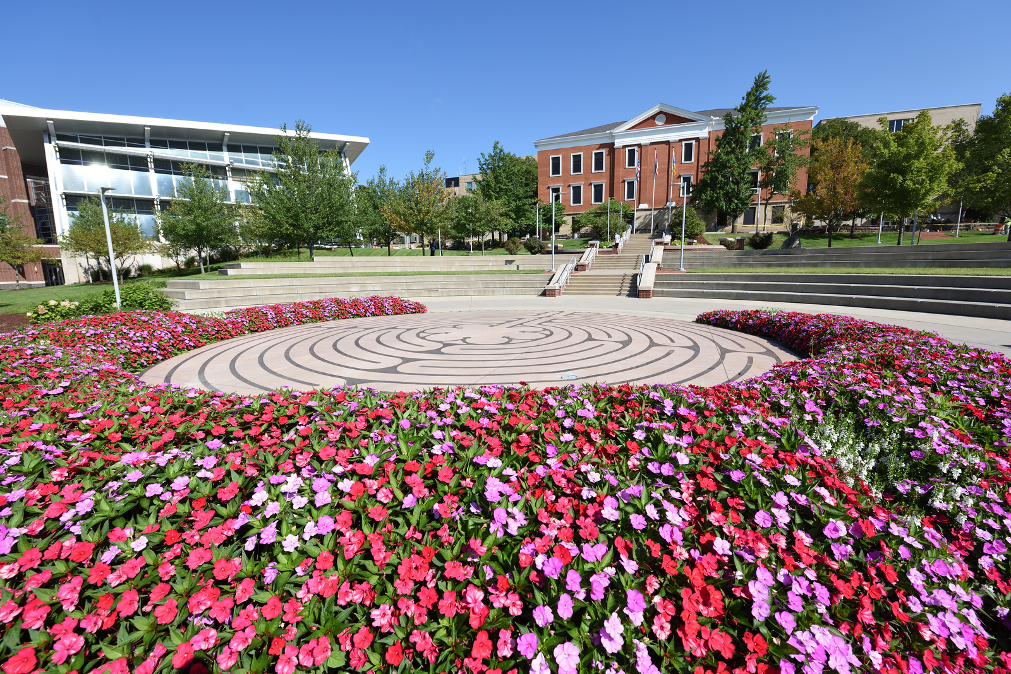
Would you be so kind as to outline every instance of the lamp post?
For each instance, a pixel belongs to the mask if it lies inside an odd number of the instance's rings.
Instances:
[[[680,258],[679,271],[684,272],[684,252],[687,206],[691,191],[691,183],[681,183],[685,192],[683,196],[682,211],[682,228],[680,242]]]
[[[104,223],[110,261],[110,268],[115,294],[117,311],[121,311],[121,299],[118,281],[112,240],[108,212],[105,197],[105,192],[115,190],[110,187],[102,187],[100,190],[100,198],[102,207]]]
[[[964,191],[960,200],[960,204],[957,218],[956,233],[956,238],[959,238],[961,217],[962,213],[962,209],[964,201]]]
[[[561,196],[566,193],[559,190],[557,193],[552,193],[551,195],[552,227],[551,249],[552,261],[552,271],[556,271],[555,262],[555,205],[556,201],[555,196],[557,195],[557,201],[561,201]]]
[[[613,197],[609,197],[607,202],[608,206],[607,217],[607,239],[610,243],[610,216],[611,202],[613,199]]]

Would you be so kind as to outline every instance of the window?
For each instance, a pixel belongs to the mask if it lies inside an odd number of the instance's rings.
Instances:
[[[634,180],[625,180],[625,200],[635,201],[636,196],[636,185]]]
[[[777,143],[785,143],[789,141],[793,137],[793,133],[792,129],[787,131],[783,131],[777,132]],[[790,146],[784,145],[785,148]],[[778,150],[776,152],[778,155]]]
[[[681,175],[680,178],[680,194],[679,196],[683,197],[690,196],[692,187],[693,179],[693,175]]]
[[[559,200],[560,196],[560,186],[553,186],[549,188],[549,204]]]
[[[625,168],[635,168],[636,164],[637,154],[637,148],[631,147],[626,149],[626,157]]]
[[[561,158],[560,154],[555,156],[551,156],[549,160],[549,176],[561,176]]]
[[[762,134],[753,134],[750,139],[749,146],[749,150],[754,150],[762,146]]]
[[[757,209],[753,206],[747,209],[744,214],[743,225],[756,225],[756,213]]]
[[[603,150],[593,151],[592,158],[592,172],[596,173],[604,171],[605,152]]]
[[[682,142],[682,158],[681,162],[686,164],[694,162],[694,141],[688,141],[686,142]]]
[[[889,120],[888,124],[888,128],[890,132],[896,132],[901,131],[904,124],[915,120],[911,119],[898,119],[896,120]]]
[[[570,205],[574,206],[578,206],[582,205],[582,184],[575,184],[570,186]]]
[[[470,192],[474,190],[474,183],[471,181],[467,181],[466,184],[465,188],[467,192]]]
[[[772,220],[772,224],[784,224],[785,218],[785,205],[780,205],[778,206],[773,206],[771,216]]]
[[[604,183],[593,183],[591,186],[591,200],[592,204],[601,204],[604,200]]]
[[[573,153],[570,158],[571,160],[570,167],[572,175],[577,175],[582,174],[582,153]]]
[[[750,173],[750,178],[749,180],[751,189],[757,192],[759,188],[759,171],[753,169]]]
[[[445,181],[445,188],[458,188],[460,183],[459,177],[447,177]]]

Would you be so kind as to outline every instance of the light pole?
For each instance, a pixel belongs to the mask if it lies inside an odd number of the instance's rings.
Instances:
[[[472,211],[469,209],[467,210],[468,216],[469,221],[470,219],[470,254],[473,255],[473,225],[472,214],[471,216]]]
[[[610,244],[610,216],[611,202],[613,199],[613,197],[608,198],[607,227],[607,239]]]
[[[100,190],[100,198],[102,207],[104,223],[110,261],[110,268],[116,299],[117,311],[121,311],[121,299],[118,281],[112,240],[108,212],[105,197],[105,192],[115,190],[110,187],[102,187]]]
[[[552,229],[551,247],[552,261],[552,271],[555,271],[555,225],[555,205],[556,201],[555,197],[557,194],[557,199],[560,203],[561,196],[566,193],[559,190],[557,193],[551,193]]]
[[[682,211],[682,228],[680,240],[680,258],[679,271],[684,272],[684,252],[686,221],[686,214],[688,202],[691,191],[691,183],[682,183],[682,188],[685,192],[683,196]]]
[[[956,230],[956,238],[959,238],[961,217],[962,213],[962,209],[964,201],[964,191],[962,197],[960,200],[959,213],[958,211]]]

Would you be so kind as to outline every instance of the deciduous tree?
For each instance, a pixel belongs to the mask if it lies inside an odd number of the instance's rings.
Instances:
[[[20,290],[20,280],[24,265],[37,262],[43,258],[43,251],[39,246],[45,242],[23,231],[20,215],[12,218],[7,212],[6,199],[5,195],[0,195],[0,260],[13,268],[15,277],[16,289]]]
[[[204,270],[204,253],[209,264],[210,250],[234,243],[237,236],[235,224],[236,218],[231,205],[227,203],[228,195],[226,189],[215,185],[204,166],[197,164],[183,164],[185,178],[178,183],[177,198],[172,201],[170,208],[160,214],[160,236],[178,248],[196,249],[202,274]]]
[[[966,205],[995,217],[1011,217],[1011,94],[1004,94],[997,99],[994,111],[991,115],[984,115],[979,119],[973,132],[964,127],[952,130],[955,137],[953,144],[958,160],[964,164],[964,169],[953,177],[952,194],[965,194]]]
[[[379,171],[375,177],[369,179],[366,184],[357,188],[355,194],[356,220],[366,238],[378,241],[388,247],[388,256],[392,255],[392,242],[402,234],[384,213],[383,207],[394,199],[400,187],[396,180],[390,177],[385,166],[381,165]]]
[[[814,189],[803,195],[794,189],[792,195],[793,209],[813,219],[825,221],[827,225],[829,247],[831,247],[833,231],[846,220],[854,216],[861,206],[860,186],[868,167],[868,163],[859,146],[850,138],[831,137],[813,142],[814,149],[809,170],[809,181],[814,184]]]
[[[410,234],[416,234],[420,236],[423,256],[426,235],[432,236],[441,222],[444,207],[450,197],[450,192],[445,187],[445,174],[440,168],[432,166],[435,151],[429,150],[425,153],[423,166],[416,172],[411,172],[401,184],[391,200],[383,204],[382,212],[398,231]]]
[[[90,262],[93,258],[99,266],[111,268],[102,207],[97,198],[89,197],[78,202],[78,212],[71,215],[71,223],[66,234],[61,238],[60,245],[63,250],[77,256],[84,257],[90,269]],[[109,227],[112,240],[118,275],[122,278],[123,272],[132,258],[151,250],[153,242],[145,237],[139,225],[131,215],[116,209],[109,209]]]
[[[772,136],[764,146],[760,164],[759,201],[763,190],[766,194],[765,208],[761,209],[767,225],[769,201],[776,195],[786,196],[797,189],[798,171],[809,162],[805,152],[809,144],[807,131],[776,127]],[[756,216],[756,233],[758,228],[758,220]]]
[[[478,179],[478,191],[487,202],[496,201],[500,202],[509,224],[502,228],[517,230],[525,234],[535,231],[535,215],[537,199],[537,163],[534,157],[520,157],[504,149],[499,142],[495,140],[491,152],[487,154],[482,153],[478,160],[478,169],[481,175]]]
[[[751,138],[753,134],[760,133],[766,118],[765,110],[776,98],[769,93],[770,78],[766,70],[756,76],[753,84],[736,108],[723,116],[724,132],[715,139],[715,151],[711,152],[702,168],[703,176],[694,189],[695,204],[704,210],[716,213],[718,226],[725,227],[728,219],[732,221],[743,214],[752,203],[753,191],[750,171],[761,158],[761,147],[752,147]]]

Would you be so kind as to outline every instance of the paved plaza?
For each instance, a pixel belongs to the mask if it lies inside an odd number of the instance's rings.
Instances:
[[[278,329],[215,343],[159,363],[142,375],[150,383],[166,382],[208,390],[255,394],[285,386],[300,390],[362,384],[382,390],[416,390],[437,386],[529,383],[538,387],[576,383],[656,383],[712,385],[758,375],[780,362],[795,359],[790,352],[768,340],[682,320],[660,317],[552,310],[547,302],[527,299],[527,310],[432,311],[426,314],[352,319]]]

